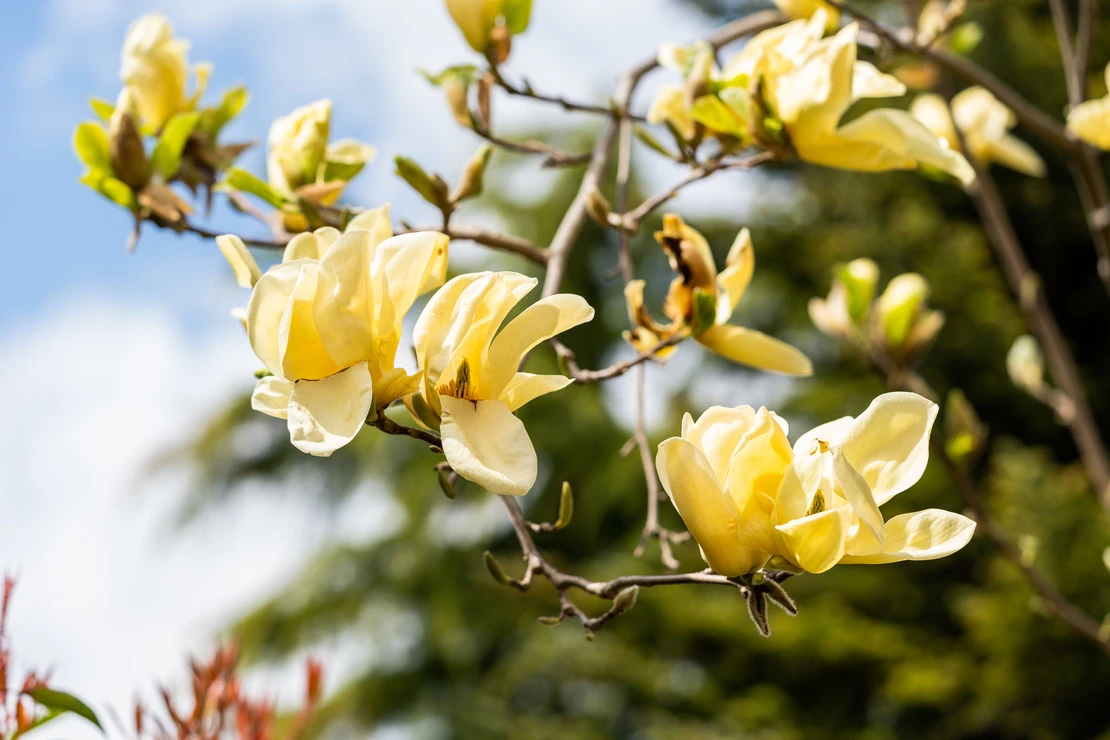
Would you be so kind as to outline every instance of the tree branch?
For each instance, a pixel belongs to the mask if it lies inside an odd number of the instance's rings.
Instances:
[[[399,233],[408,233],[426,231],[436,231],[446,234],[450,239],[457,240],[471,241],[492,248],[517,254],[524,257],[537,264],[544,265],[548,259],[548,252],[523,238],[470,226],[454,224],[450,224],[446,227],[411,227]]]

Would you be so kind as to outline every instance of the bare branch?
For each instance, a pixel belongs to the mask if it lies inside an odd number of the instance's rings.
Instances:
[[[688,337],[688,334],[680,332],[642,352],[632,359],[619,362],[599,370],[583,370],[577,365],[573,351],[560,344],[556,344],[556,350],[568,369],[568,373],[577,384],[587,384],[610,379],[623,375],[633,368],[648,360],[655,359],[659,351],[678,344]]]
[[[399,233],[406,233],[426,231],[436,231],[446,234],[450,239],[457,240],[471,241],[486,246],[520,255],[538,264],[542,265],[547,262],[548,252],[523,238],[470,226],[454,224],[449,224],[446,228],[429,226],[425,227],[411,227]]]
[[[586,163],[591,159],[591,152],[579,153],[568,153],[538,141],[530,140],[519,142],[498,137],[487,131],[475,127],[474,132],[480,137],[499,148],[516,153],[540,155],[545,157],[543,167],[556,167],[573,166]]]

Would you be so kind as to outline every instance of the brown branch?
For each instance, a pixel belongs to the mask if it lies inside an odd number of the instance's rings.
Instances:
[[[386,416],[384,412],[379,412],[377,418],[367,422],[368,425],[378,429],[387,434],[411,437],[429,444],[433,451],[442,451],[442,439],[437,435],[428,431],[403,425]]]
[[[688,334],[680,332],[675,334],[631,359],[622,361],[598,370],[583,370],[577,365],[574,352],[561,344],[556,345],[556,350],[566,366],[569,375],[578,384],[588,384],[611,379],[623,375],[633,368],[648,360],[655,359],[659,351],[678,344],[688,337]]]
[[[214,239],[229,232],[225,230],[221,231],[213,231],[191,223],[186,220],[183,220],[176,225],[167,225],[162,227],[171,229],[182,233],[186,232],[195,234],[206,239]],[[263,248],[284,249],[289,239],[266,239],[250,237],[242,237],[243,241],[246,245]]]
[[[516,85],[502,76],[497,66],[491,65],[490,71],[494,82],[499,87],[511,95],[557,105],[569,112],[581,112],[601,115],[613,118],[620,118],[625,117],[616,106],[608,107],[572,101],[564,97],[538,93],[526,81],[520,85]],[[639,121],[647,120],[639,116],[628,116]]]
[[[586,163],[591,159],[591,152],[579,153],[569,153],[550,146],[542,142],[531,140],[521,142],[500,138],[487,131],[477,128],[473,128],[476,134],[488,142],[502,149],[516,153],[540,155],[546,158],[543,163],[542,167],[556,167],[573,166]]]
[[[678,195],[682,189],[708,177],[716,172],[729,169],[749,169],[774,160],[775,156],[773,152],[762,152],[744,159],[731,161],[714,159],[695,167],[683,178],[668,189],[652,196],[641,203],[637,208],[618,217],[623,229],[635,233],[643,220],[655,210]]]
[[[979,213],[991,245],[1029,326],[1042,345],[1049,368],[1056,383],[1074,404],[1074,415],[1064,420],[1078,449],[1089,479],[1106,514],[1110,518],[1110,458],[1096,422],[1075,361],[1049,305],[1039,278],[1029,265],[997,187],[987,168],[972,159],[978,179],[969,191]]]
[[[491,231],[476,227],[454,224],[450,224],[446,227],[412,227],[398,233],[408,233],[426,231],[436,231],[446,234],[450,239],[470,241],[496,249],[513,253],[524,257],[535,263],[542,265],[546,263],[548,258],[548,252],[523,238]]]
[[[1076,66],[1076,53],[1072,41],[1070,17],[1064,0],[1049,0],[1049,4],[1065,76],[1066,88],[1070,104],[1075,105],[1083,100],[1085,84],[1085,73],[1080,75]]]

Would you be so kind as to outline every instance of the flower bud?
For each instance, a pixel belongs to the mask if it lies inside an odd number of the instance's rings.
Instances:
[[[120,95],[115,109],[109,121],[109,148],[111,168],[114,176],[138,192],[149,182],[149,170],[143,140],[136,121],[136,106],[134,92],[129,88],[124,88]]]
[[[601,226],[606,227],[610,225],[611,205],[598,188],[594,185],[587,194],[586,209],[591,218]]]
[[[455,120],[463,127],[471,128],[473,124],[468,103],[468,97],[469,85],[461,77],[455,77],[444,82],[442,88],[452,114]]]
[[[987,439],[987,430],[977,415],[974,408],[960,389],[954,389],[946,396],[945,409],[945,449],[949,458],[958,465],[965,464],[981,451]]]
[[[1007,355],[1006,364],[1008,373],[1013,383],[1020,388],[1032,394],[1038,394],[1044,387],[1044,360],[1039,344],[1035,338],[1029,335],[1023,335],[1015,340]]]
[[[173,37],[173,27],[165,17],[157,13],[148,13],[133,23],[126,36],[121,56],[121,77],[125,85],[134,90],[136,110],[133,114],[149,130],[158,131],[175,114],[189,107],[186,98],[186,88],[188,73],[187,54],[189,43]]]
[[[866,316],[870,308],[879,275],[879,269],[874,261],[864,258],[860,258],[838,268],[836,272],[837,278],[844,287],[846,296],[848,313],[853,322],[859,324]]]
[[[454,192],[450,197],[451,203],[457,203],[465,199],[478,196],[482,191],[485,170],[494,148],[487,143],[481,146],[468,162]]]
[[[324,99],[299,108],[288,115],[275,120],[270,129],[268,146],[267,171],[270,184],[282,193],[290,194],[303,185],[315,183],[325,158],[330,130],[331,101]]]
[[[888,343],[892,347],[900,347],[905,343],[918,317],[920,311],[929,294],[929,283],[920,275],[915,273],[905,273],[892,279],[878,301],[877,306],[880,324]]]

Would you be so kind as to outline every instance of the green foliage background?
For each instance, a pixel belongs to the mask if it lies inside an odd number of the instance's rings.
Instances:
[[[588,643],[577,623],[544,628],[535,617],[557,612],[557,598],[545,582],[523,595],[495,584],[484,569],[480,552],[491,548],[512,573],[519,573],[518,548],[495,501],[472,485],[448,502],[437,487],[432,456],[418,442],[367,432],[328,461],[306,457],[289,446],[283,423],[253,414],[244,398],[206,429],[191,450],[201,465],[191,512],[221,503],[245,479],[282,480],[296,474],[324,507],[341,500],[367,478],[404,507],[405,523],[381,540],[326,549],[292,583],[232,626],[251,662],[279,661],[336,632],[375,647],[375,659],[328,701],[315,726],[317,732],[360,736],[383,722],[410,724],[416,736],[550,738],[995,738],[1110,737],[1110,661],[1046,613],[1020,574],[979,538],[956,556],[935,562],[837,568],[826,575],[793,578],[788,585],[801,610],[798,618],[772,613],[773,637],[761,639],[748,620],[741,596],[724,589],[688,586],[641,592],[638,605]],[[1036,559],[1066,595],[1099,619],[1110,610],[1110,575],[1102,560],[1110,535],[1067,435],[1045,408],[1013,388],[1004,373],[1005,352],[1024,327],[967,198],[957,189],[911,173],[873,176],[777,165],[746,177],[790,196],[779,203],[760,198],[751,226],[757,251],[756,279],[735,320],[795,341],[816,360],[815,378],[795,383],[783,410],[797,429],[863,409],[884,387],[854,356],[811,328],[804,308],[809,297],[827,292],[832,264],[864,255],[879,262],[885,279],[910,269],[927,275],[947,323],[921,371],[941,392],[962,387],[992,431],[989,448],[974,472],[1000,522],[1015,537],[1036,538]],[[523,502],[533,519],[555,519],[562,479],[575,485],[577,507],[570,529],[537,538],[549,559],[564,570],[600,579],[624,573],[661,571],[655,548],[641,561],[631,557],[644,517],[644,488],[639,460],[616,455],[630,434],[608,418],[599,387],[575,387],[531,403],[521,414],[541,455],[541,483]],[[1080,362],[1103,433],[1110,436],[1110,303],[1095,278],[1093,250],[1065,163],[1042,149],[1050,170],[1044,181],[995,170],[1025,246]],[[1047,6],[1035,0],[971,3],[986,38],[973,55],[1047,110],[1063,111],[1064,88]],[[599,307],[598,320],[565,336],[585,368],[608,363],[625,321],[619,279],[606,276],[616,264],[616,239],[590,225],[579,240],[564,286]],[[493,159],[494,184],[480,202],[505,218],[510,230],[546,245],[576,186],[578,170],[567,172],[538,209],[496,187],[496,171],[537,166],[536,161],[499,153]],[[712,383],[743,401],[762,377],[685,346],[698,362],[668,365],[667,374],[689,372],[692,389]],[[920,484],[887,506],[887,514],[935,506],[960,511],[963,504],[941,465],[934,463]],[[650,236],[657,219],[634,244],[638,271],[660,301],[671,274]],[[694,222],[722,257],[740,225],[727,211]],[[229,437],[245,423],[265,426],[269,441],[263,453],[236,459]],[[703,411],[688,390],[667,398],[671,413],[652,443],[677,432],[682,411]],[[748,9],[746,2],[698,2],[702,10],[722,22]],[[1093,59],[1110,60],[1110,11],[1105,11]],[[693,544],[677,548],[685,569],[704,567]],[[529,368],[556,371],[550,351],[536,351]],[[489,265],[531,271],[529,265],[492,255]],[[667,526],[682,526],[668,502],[660,506]],[[870,6],[897,19],[898,3]],[[1092,74],[1092,93],[1102,95],[1101,82]]]

